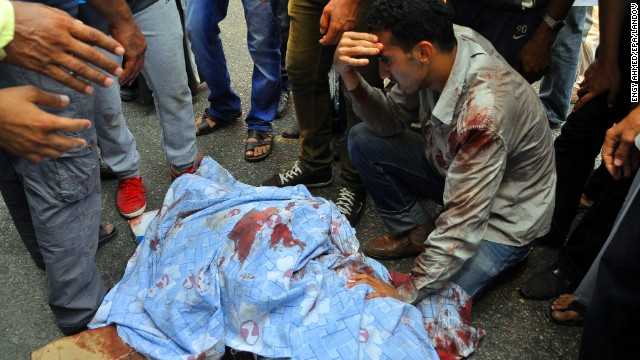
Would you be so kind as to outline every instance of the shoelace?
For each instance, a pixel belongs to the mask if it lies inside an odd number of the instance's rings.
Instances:
[[[136,178],[131,178],[129,179],[124,179],[118,184],[119,188],[127,187],[129,190],[124,192],[125,196],[125,201],[129,201],[135,199],[139,197],[147,191],[140,180],[138,182]]]
[[[355,193],[346,188],[342,188],[339,193],[336,203],[336,205],[342,214],[346,215],[350,215],[353,208],[354,203]]]
[[[282,174],[279,174],[280,181],[283,186],[287,182],[292,179],[296,176],[300,175],[302,172],[298,164],[298,161],[296,161],[293,166],[292,169]]]

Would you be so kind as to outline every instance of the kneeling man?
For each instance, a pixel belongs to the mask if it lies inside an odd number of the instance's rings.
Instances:
[[[442,0],[377,0],[368,18],[369,33],[344,33],[336,51],[334,66],[342,78],[352,100],[354,109],[363,121],[349,133],[349,153],[381,216],[394,233],[368,242],[364,250],[369,256],[380,259],[392,259],[417,256],[409,280],[394,287],[364,274],[353,276],[351,286],[366,282],[376,291],[368,297],[392,296],[413,304],[451,280],[475,298],[492,279],[527,256],[535,239],[548,232],[554,204],[555,170],[552,139],[543,106],[533,88],[503,60],[488,41],[470,29],[453,25]],[[378,56],[380,76],[397,83],[388,94],[368,85],[354,68],[368,63],[366,56]],[[433,224],[418,200],[422,195],[443,205],[443,211]],[[406,130],[416,117],[421,121],[422,135]]]

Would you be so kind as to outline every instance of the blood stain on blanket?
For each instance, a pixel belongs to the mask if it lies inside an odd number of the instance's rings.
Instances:
[[[261,211],[250,210],[239,220],[227,236],[234,243],[235,247],[232,257],[237,255],[241,267],[251,252],[251,249],[258,233],[263,226],[273,227],[273,232],[271,233],[270,246],[273,249],[282,239],[282,245],[289,248],[295,246],[299,246],[302,251],[306,247],[305,243],[293,237],[291,230],[287,225],[282,223],[282,219],[278,214],[278,209],[274,207],[269,207]]]
[[[150,249],[155,252],[156,250],[157,252],[157,248],[160,242],[159,237],[158,239],[157,233],[156,235],[152,241],[150,243]]]
[[[240,219],[229,233],[227,237],[234,242],[235,248],[231,258],[237,255],[241,267],[250,253],[258,232],[271,216],[278,214],[278,209],[274,207],[270,207],[260,211],[254,210],[250,210]]]
[[[282,240],[282,244],[284,247],[291,248],[295,246],[299,246],[301,252],[306,248],[306,244],[298,239],[294,238],[290,229],[288,225],[283,223],[277,223],[274,227],[271,235],[270,244],[270,248],[275,249],[278,243]]]

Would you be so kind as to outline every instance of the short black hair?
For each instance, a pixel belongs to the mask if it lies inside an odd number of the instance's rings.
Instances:
[[[367,19],[367,24],[369,32],[389,31],[392,36],[392,40],[407,53],[418,43],[424,40],[434,43],[444,52],[450,52],[457,44],[453,30],[452,17],[443,0],[375,0]]]

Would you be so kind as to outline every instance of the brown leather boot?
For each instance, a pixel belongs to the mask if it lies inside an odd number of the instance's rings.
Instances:
[[[399,235],[388,234],[377,238],[367,243],[364,248],[365,254],[370,257],[383,260],[391,260],[409,257],[414,257],[423,252],[425,248],[423,244],[435,226],[433,221],[430,219],[423,224],[409,231]]]

